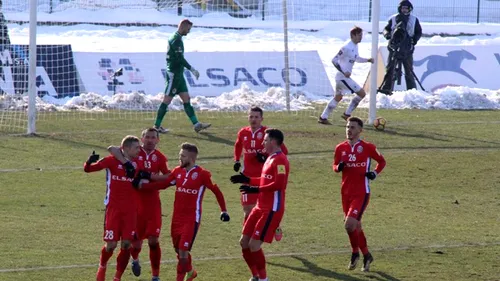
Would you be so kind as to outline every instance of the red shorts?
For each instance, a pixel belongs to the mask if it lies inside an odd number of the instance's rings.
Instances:
[[[103,240],[108,242],[111,241],[115,241],[126,240],[131,241],[135,239],[136,235],[136,226],[137,214],[134,207],[133,211],[125,210],[120,210],[116,208],[111,207],[107,207],[105,212]]]
[[[352,195],[342,194],[342,201],[343,211],[346,218],[351,217],[356,219],[360,221],[365,210],[368,205],[370,197],[370,192],[365,194],[357,195]]]
[[[200,224],[192,220],[172,220],[171,229],[171,236],[174,249],[179,249],[185,251],[190,251],[194,243]]]
[[[162,225],[161,208],[155,208],[149,211],[140,213],[137,216],[137,239],[142,240],[152,237],[159,237],[160,235]]]
[[[241,193],[241,202],[242,206],[250,205],[254,205],[257,203],[258,193],[251,193],[249,194],[245,193]]]
[[[270,211],[265,211],[255,208],[253,208],[249,216],[245,222],[243,228],[242,234],[250,237],[255,240],[259,240],[268,243],[272,243],[276,230],[280,225],[283,215],[283,211],[278,212]]]

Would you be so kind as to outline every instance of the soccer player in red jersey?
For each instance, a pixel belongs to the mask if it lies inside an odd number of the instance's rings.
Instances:
[[[360,249],[364,257],[362,271],[369,271],[370,265],[374,260],[371,254],[368,250],[367,243],[361,224],[361,218],[369,202],[370,196],[370,191],[369,180],[373,180],[381,173],[387,163],[384,158],[379,152],[374,144],[361,140],[360,137],[363,127],[363,121],[357,117],[351,117],[347,118],[346,133],[347,140],[337,145],[335,149],[333,167],[334,172],[342,172],[342,184],[341,191],[343,212],[345,216],[345,228],[349,237],[352,250],[351,260],[347,269],[354,270],[360,257],[359,252]],[[371,158],[378,162],[374,171],[370,171]]]
[[[259,177],[262,171],[266,157],[270,154],[265,151],[263,141],[264,135],[267,127],[262,125],[263,117],[263,110],[259,107],[252,107],[249,112],[248,118],[249,126],[243,127],[238,133],[234,148],[234,164],[233,168],[235,172],[239,171],[241,167],[240,161],[242,152],[244,156],[243,167],[241,173],[248,177]],[[241,203],[243,207],[244,215],[244,222],[248,217],[251,210],[256,205],[258,194],[241,193]],[[275,234],[275,238],[277,241],[281,240],[282,232],[280,228],[278,228]],[[289,153],[284,143],[281,146],[281,150],[285,155]]]
[[[201,167],[196,164],[196,160],[198,153],[198,149],[195,145],[187,143],[182,143],[179,155],[179,161],[180,165],[174,168],[165,180],[153,182],[136,181],[137,187],[142,191],[165,189],[170,186],[176,186],[174,205],[171,226],[171,234],[173,245],[177,254],[178,259],[177,272],[177,281],[193,281],[197,276],[197,272],[193,269],[192,265],[190,252],[196,237],[200,225],[202,212],[202,202],[206,188],[212,191],[215,195],[221,210],[221,214],[220,219],[225,222],[230,220],[226,207],[224,196],[217,185],[212,182],[210,172]],[[149,176],[141,172],[141,178],[148,180]]]
[[[101,250],[100,263],[96,278],[97,281],[104,281],[105,277],[107,264],[117,246],[117,242],[121,240],[121,249],[117,258],[117,263],[114,281],[119,281],[123,273],[127,266],[130,256],[130,245],[135,235],[137,206],[137,191],[133,188],[132,183],[133,178],[127,176],[127,171],[120,161],[111,155],[104,158],[98,161],[99,157],[94,152],[84,164],[84,171],[87,173],[94,172],[106,169],[106,181],[107,185],[104,203],[106,206],[103,239],[106,244]],[[140,142],[138,138],[134,136],[126,136],[121,143],[121,149],[124,157],[134,165],[138,170],[142,168],[136,160],[140,150]]]
[[[270,155],[266,158],[260,177],[248,177],[243,174],[235,175],[230,178],[231,182],[245,184],[239,187],[242,193],[253,194],[258,194],[257,205],[251,210],[250,214],[244,224],[240,241],[243,257],[252,273],[252,277],[249,281],[267,281],[266,262],[264,254],[261,248],[263,243],[272,243],[274,234],[279,225],[284,214],[285,206],[285,192],[288,180],[289,172],[289,163],[287,157],[280,149],[284,139],[283,133],[279,130],[275,129],[266,129],[264,139],[264,148]]]
[[[140,192],[137,219],[137,239],[133,241],[131,251],[132,261],[131,268],[135,276],[140,276],[141,272],[141,267],[139,261],[139,257],[142,247],[142,243],[144,239],[148,240],[149,251],[152,273],[152,281],[159,281],[159,276],[161,256],[161,250],[159,240],[162,224],[162,215],[160,198],[158,189],[147,192]],[[142,145],[137,160],[145,170],[153,175],[166,175],[170,173],[167,163],[167,157],[156,148],[160,140],[158,130],[154,128],[148,128],[142,132]],[[127,162],[118,147],[111,146],[107,148],[110,153],[123,163]]]

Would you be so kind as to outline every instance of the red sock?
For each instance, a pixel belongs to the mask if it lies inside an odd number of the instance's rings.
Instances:
[[[178,254],[177,257],[178,261],[177,268],[177,274],[181,274],[186,272],[183,271],[183,268],[180,257],[179,256]]]
[[[133,244],[133,245],[130,249],[130,253],[132,258],[135,260],[137,260],[142,249],[141,250],[142,246],[140,243],[135,243],[137,244]]]
[[[259,278],[261,279],[265,279],[267,278],[266,265],[266,260],[262,249],[257,250],[259,251],[253,252],[252,251],[252,255],[254,262],[254,263],[258,271]]]
[[[363,230],[359,230],[358,232],[359,240],[359,247],[363,255],[369,254],[367,253],[369,252],[368,250],[367,241],[365,236]]]
[[[193,268],[192,267],[192,261],[191,256],[192,255],[188,254],[187,263],[185,268],[186,272],[190,272]]]
[[[124,249],[122,248],[119,253],[118,257],[117,258],[117,264],[116,269],[115,278],[120,279],[128,264],[130,257],[130,249]]]
[[[258,271],[253,259],[253,256],[249,248],[245,248],[247,249],[242,249],[242,251],[243,257],[247,264],[250,270],[251,270],[252,276],[258,276]]]
[[[150,250],[150,257],[152,272],[152,276],[158,277],[159,275],[160,268],[161,254],[161,249],[159,243],[157,243],[157,244],[149,246]]]
[[[352,252],[355,253],[359,252],[359,237],[358,230],[356,229],[352,232],[348,233],[349,238],[352,249]]]
[[[100,266],[102,267],[106,267],[109,260],[113,254],[113,251],[108,252],[106,251],[106,247],[104,246],[101,251],[100,260]]]

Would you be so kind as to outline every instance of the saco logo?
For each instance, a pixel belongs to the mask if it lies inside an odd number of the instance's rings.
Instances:
[[[471,60],[476,61],[477,59],[474,55],[467,51],[462,49],[463,50],[456,50],[448,52],[447,56],[435,55],[431,55],[424,58],[422,60],[414,61],[414,66],[420,66],[427,62],[427,69],[422,75],[420,79],[421,83],[430,75],[436,72],[444,71],[448,71],[457,73],[462,75],[466,77],[476,84],[478,83],[474,78],[461,67],[463,60]]]

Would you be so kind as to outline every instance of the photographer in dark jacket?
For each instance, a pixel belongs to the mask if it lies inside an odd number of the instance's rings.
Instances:
[[[404,69],[406,85],[408,90],[416,87],[415,79],[413,73],[413,56],[414,46],[416,45],[422,34],[422,29],[417,17],[411,14],[413,6],[409,0],[402,0],[398,6],[398,14],[392,15],[383,31],[384,36],[389,42],[388,46],[389,52],[388,61],[383,83],[378,91],[391,96],[394,85],[394,71],[398,60],[402,62]]]

